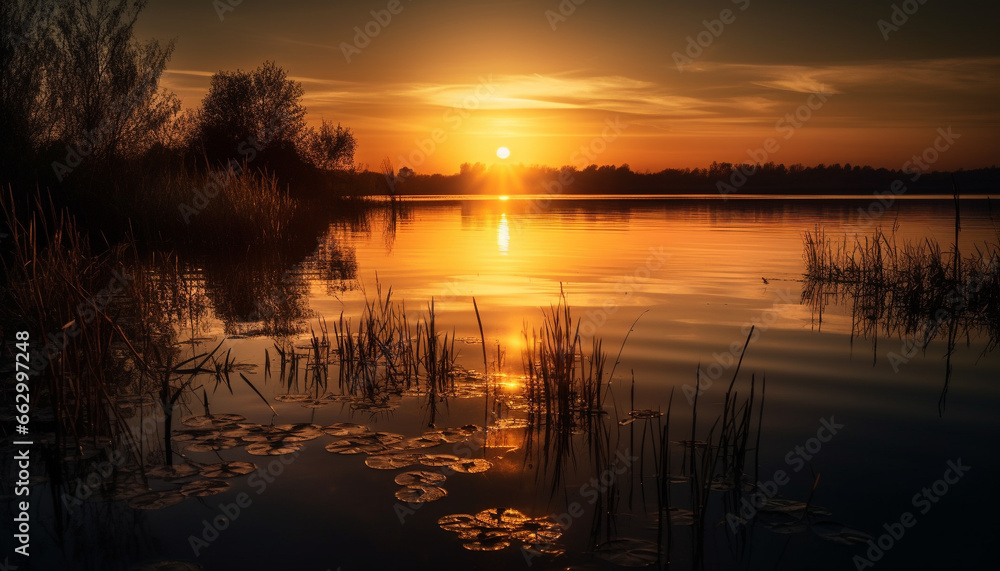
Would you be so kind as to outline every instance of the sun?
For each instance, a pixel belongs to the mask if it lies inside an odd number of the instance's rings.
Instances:
[[[507,159],[510,155],[510,150],[506,147],[503,146],[498,148],[496,152],[497,156],[501,159]]]

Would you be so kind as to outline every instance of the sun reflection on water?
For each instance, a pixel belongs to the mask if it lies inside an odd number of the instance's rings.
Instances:
[[[497,232],[497,241],[499,252],[505,255],[508,254],[510,242],[510,233],[509,224],[505,213],[502,213]]]

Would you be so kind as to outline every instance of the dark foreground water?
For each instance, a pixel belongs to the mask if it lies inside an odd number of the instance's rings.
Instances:
[[[966,327],[950,342],[945,332],[914,350],[912,333],[888,326],[865,327],[848,297],[812,290],[803,280],[803,233],[822,227],[828,237],[867,235],[878,225],[899,241],[937,239],[945,251],[953,247],[954,211],[950,201],[900,200],[874,221],[858,214],[871,200],[565,200],[489,199],[411,201],[396,213],[332,226],[313,252],[290,268],[272,268],[297,285],[284,324],[300,333],[272,339],[244,317],[259,305],[241,288],[246,268],[219,269],[206,262],[185,260],[187,282],[206,300],[196,322],[176,323],[180,339],[194,337],[203,351],[221,342],[278,413],[277,417],[242,380],[227,389],[204,385],[214,413],[242,414],[249,425],[354,423],[413,438],[428,430],[431,412],[426,395],[404,393],[375,408],[324,394],[337,392],[335,367],[325,390],[316,388],[303,370],[290,386],[278,378],[275,342],[305,352],[322,315],[330,325],[342,315],[355,319],[380,285],[416,319],[434,299],[436,325],[455,337],[464,369],[484,370],[473,296],[481,313],[490,365],[505,374],[491,376],[489,401],[479,376],[459,374],[461,393],[437,404],[433,419],[436,430],[474,425],[434,446],[409,452],[485,459],[489,470],[460,474],[429,459],[396,469],[372,469],[369,454],[333,454],[325,448],[343,436],[306,434],[295,454],[251,456],[246,441],[214,451],[186,450],[187,441],[173,442],[176,463],[255,462],[256,472],[227,480],[229,489],[157,509],[136,509],[99,491],[80,502],[52,499],[50,481],[35,484],[31,569],[128,569],[145,562],[180,559],[211,569],[617,569],[619,563],[686,569],[858,569],[986,568],[995,561],[1000,393],[1000,358],[987,331]],[[524,334],[541,323],[543,309],[558,302],[563,290],[588,348],[593,337],[602,338],[614,372],[602,418],[565,436],[518,427]],[[743,486],[758,482],[769,503],[755,505],[749,492],[738,499],[722,483],[708,492],[702,535],[686,518],[692,506],[692,482],[684,477],[697,373],[701,369],[696,440],[705,439],[716,421],[752,325],[736,389],[748,395],[752,375],[757,393]],[[680,508],[671,522],[660,521],[659,454],[665,417],[622,423],[633,408],[666,411],[671,392],[669,505]],[[414,469],[443,474],[446,497],[417,505],[397,500],[397,475]],[[985,201],[963,201],[961,250],[999,239]],[[507,507],[532,517],[549,516],[561,533],[544,550],[525,550],[539,538],[482,511]],[[476,540],[439,527],[442,516],[479,513],[483,528],[500,528],[507,539],[463,548]],[[162,423],[146,422],[147,462],[162,463]],[[179,418],[204,414],[201,390],[182,399],[173,430],[187,430]],[[158,410],[139,401],[130,410],[133,427]],[[103,488],[111,479],[92,466],[79,475]],[[141,484],[162,491],[185,484],[153,478]],[[757,431],[761,384],[766,377],[764,404]],[[264,374],[265,348],[273,371]],[[68,510],[55,516],[53,500]],[[218,429],[238,430],[235,421]]]

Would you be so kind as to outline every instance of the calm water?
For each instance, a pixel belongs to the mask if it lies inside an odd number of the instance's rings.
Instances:
[[[879,330],[877,337],[858,335],[848,300],[828,295],[822,307],[803,301],[803,233],[822,227],[830,238],[870,233],[874,227],[856,213],[871,200],[561,200],[489,199],[409,201],[397,215],[332,225],[315,250],[285,275],[296,284],[300,333],[292,341],[304,347],[317,318],[356,317],[379,284],[416,316],[434,299],[437,325],[458,337],[459,363],[470,370],[484,368],[472,298],[476,297],[492,362],[502,350],[506,390],[515,393],[522,368],[523,331],[540,325],[543,311],[565,294],[585,338],[600,337],[615,369],[604,428],[610,454],[643,457],[606,487],[614,509],[600,509],[585,484],[596,475],[585,435],[575,435],[559,472],[518,429],[492,433],[485,449],[474,436],[468,449],[494,463],[486,473],[449,475],[447,497],[401,513],[392,471],[366,468],[364,455],[336,455],[323,450],[331,436],[309,441],[295,457],[254,457],[239,449],[184,454],[196,461],[247,460],[278,473],[272,479],[234,478],[230,491],[153,511],[132,511],[121,502],[92,504],[73,517],[85,528],[64,541],[66,557],[88,559],[87,568],[129,568],[120,564],[163,558],[194,561],[209,569],[521,569],[617,569],[589,554],[595,544],[622,537],[656,541],[656,471],[645,421],[619,428],[617,421],[632,408],[665,410],[673,389],[671,440],[690,438],[693,385],[700,365],[703,391],[698,402],[699,439],[716,419],[751,325],[756,328],[742,364],[739,386],[767,377],[757,463],[749,468],[763,484],[785,470],[776,495],[826,509],[811,521],[830,521],[879,537],[907,511],[917,520],[875,564],[878,569],[979,568],[997,558],[991,546],[999,502],[992,488],[998,472],[1000,355],[979,331],[964,332],[952,350],[946,405],[938,407],[946,381],[948,343],[939,337],[903,363],[903,332]],[[425,397],[403,396],[389,412],[353,411],[343,403],[313,409],[272,399],[291,390],[263,373],[264,349],[275,359],[272,338],[253,335],[255,324],[239,322],[249,300],[229,285],[247,280],[245,267],[225,270],[191,262],[187,278],[211,300],[193,332],[213,347],[226,334],[242,333],[224,344],[240,362],[257,365],[246,373],[279,411],[275,423],[361,422],[377,430],[418,436],[430,421]],[[714,498],[705,538],[706,568],[854,569],[870,546],[829,542],[813,532],[777,533],[753,520],[734,535],[723,521],[725,510]],[[564,555],[527,560],[516,544],[498,552],[468,551],[456,536],[435,524],[440,517],[509,505],[533,516],[566,513],[574,503],[583,508],[559,540]],[[955,233],[951,201],[901,200],[876,222],[887,232],[895,223],[897,241],[935,238],[949,250]],[[272,422],[271,412],[244,384],[209,393],[213,413],[239,413],[260,424]],[[961,248],[999,239],[985,201],[963,201]],[[437,428],[486,423],[484,398],[453,399],[437,410]],[[190,537],[204,537],[204,526],[243,491],[252,502],[195,556]],[[671,558],[679,570],[692,567],[691,526],[673,526]],[[947,486],[932,487],[958,459],[971,469]],[[185,414],[201,414],[200,397],[187,399]],[[671,503],[690,508],[681,484]],[[454,454],[454,443],[427,451]],[[934,500],[913,500],[926,487]]]

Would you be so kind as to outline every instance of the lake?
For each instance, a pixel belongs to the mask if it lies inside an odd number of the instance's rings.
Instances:
[[[804,234],[822,229],[833,242],[869,235],[879,226],[900,245],[934,239],[948,253],[955,238],[955,212],[952,200],[899,198],[875,220],[865,215],[874,198],[656,197],[424,197],[385,205],[372,215],[334,222],[314,242],[277,261],[249,253],[250,264],[182,257],[178,263],[187,298],[202,305],[177,309],[175,326],[182,359],[220,346],[237,364],[228,387],[203,378],[180,398],[172,426],[178,433],[200,425],[181,418],[212,413],[240,414],[252,428],[221,420],[214,428],[232,431],[240,446],[185,451],[187,435],[173,442],[175,463],[255,462],[256,472],[226,480],[231,486],[218,494],[191,497],[160,509],[134,509],[99,492],[71,510],[66,525],[35,536],[35,568],[122,569],[160,559],[191,561],[209,569],[611,569],[648,564],[680,569],[868,569],[862,557],[879,569],[972,568],[995,557],[991,543],[999,501],[991,489],[999,468],[1000,361],[992,328],[956,321],[919,344],[888,308],[862,307],[849,293],[805,281]],[[341,397],[336,365],[322,387],[308,365],[313,337],[331,339],[341,315],[356,327],[366,303],[390,294],[415,325],[433,300],[435,328],[455,343],[458,391],[430,406],[427,393],[412,388],[374,403]],[[538,411],[523,400],[526,341],[561,300],[569,305],[585,353],[598,338],[607,356],[601,388],[603,414],[566,426],[537,420]],[[256,457],[244,449],[261,426],[302,423],[325,427],[347,422],[410,439],[434,429],[436,441],[410,453],[459,455],[471,473],[426,456],[389,470],[369,467],[379,453],[337,454],[325,448],[352,431],[303,432],[295,453]],[[719,476],[710,484],[690,471],[727,427],[722,416],[736,365],[731,429],[737,437],[718,452],[745,454],[735,486]],[[965,256],[1000,239],[988,200],[962,200],[960,249]],[[419,504],[399,500],[397,475],[422,470],[423,493],[440,486],[448,495]],[[149,466],[162,461],[162,422],[143,434]],[[302,369],[279,374],[279,348],[298,351]],[[140,397],[129,412],[133,427],[158,410]],[[168,490],[189,480],[153,479],[153,490]],[[676,508],[670,521],[661,516],[661,504]],[[244,374],[269,404],[236,375]]]

